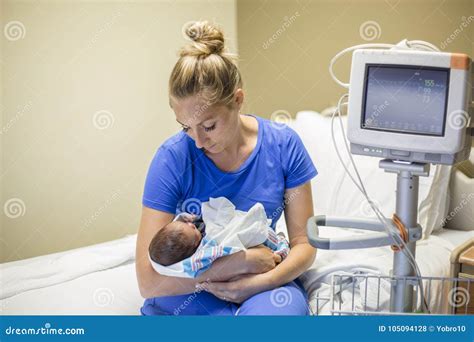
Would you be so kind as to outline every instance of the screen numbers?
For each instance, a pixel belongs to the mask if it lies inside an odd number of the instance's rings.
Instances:
[[[432,79],[425,79],[424,82],[425,87],[433,87],[435,84],[434,80]]]

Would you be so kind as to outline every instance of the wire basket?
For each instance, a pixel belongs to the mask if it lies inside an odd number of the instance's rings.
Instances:
[[[332,275],[330,286],[319,290],[311,301],[313,305],[313,314],[320,315],[369,315],[452,314],[474,314],[474,300],[470,299],[474,289],[474,279],[466,278],[426,277],[417,277],[413,276],[399,277],[368,274],[359,274],[341,273]],[[405,308],[404,312],[397,312],[391,311],[391,293],[393,288],[399,286],[407,287],[412,290],[406,293],[412,293],[414,306]]]

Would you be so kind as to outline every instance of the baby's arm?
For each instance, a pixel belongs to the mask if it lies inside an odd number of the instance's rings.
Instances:
[[[264,243],[265,246],[269,248],[277,254],[281,256],[282,259],[285,259],[288,254],[290,249],[288,240],[286,239],[285,234],[281,232],[277,234],[274,230],[269,227],[268,230],[268,237],[266,241]]]
[[[228,281],[232,279],[243,275],[250,274],[264,273],[271,270],[281,261],[281,257],[275,254],[268,248],[261,245],[252,248],[219,258],[213,262],[212,266],[197,278],[198,282],[211,281]]]

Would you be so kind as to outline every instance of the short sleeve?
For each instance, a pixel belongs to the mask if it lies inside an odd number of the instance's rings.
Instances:
[[[173,154],[169,147],[161,146],[156,153],[149,168],[145,183],[142,204],[147,207],[175,214],[177,205],[181,197],[182,189],[179,172],[179,164],[177,159]]]
[[[301,139],[295,131],[288,126],[286,140],[283,144],[284,148],[282,159],[285,176],[285,189],[293,188],[305,183],[314,177],[318,174],[317,170],[312,161]]]

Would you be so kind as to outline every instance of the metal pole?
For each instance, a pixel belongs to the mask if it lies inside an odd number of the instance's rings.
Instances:
[[[429,176],[430,164],[396,162],[389,159],[380,160],[379,166],[387,172],[397,174],[396,203],[396,213],[408,231],[409,241],[406,248],[416,257],[416,240],[421,239],[421,231],[417,224],[418,204],[418,196],[419,176]],[[403,279],[398,281],[396,277],[409,277],[415,275],[414,267],[410,264],[408,256],[402,251],[394,252],[393,270],[391,275],[396,278],[392,283],[391,289],[390,310],[393,312],[411,312],[413,308],[413,285]]]
[[[402,222],[408,228],[417,226],[418,196],[419,177],[415,175],[410,171],[400,171],[397,176],[396,205],[396,213]],[[398,280],[392,285],[391,294],[391,311],[396,312],[411,312],[413,308],[413,286],[402,280]],[[394,252],[393,271],[393,276],[398,277],[415,276],[415,271],[408,258],[402,251]],[[407,243],[407,247],[415,258],[416,246],[416,241]]]

